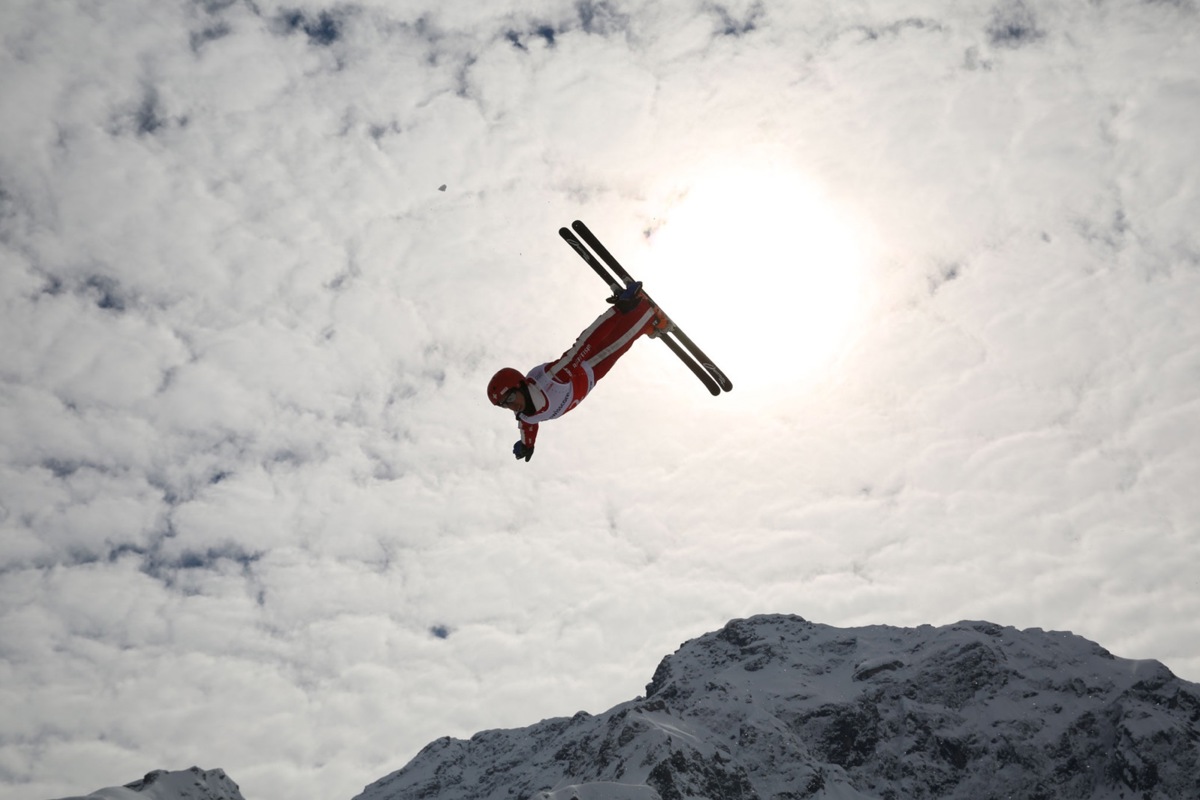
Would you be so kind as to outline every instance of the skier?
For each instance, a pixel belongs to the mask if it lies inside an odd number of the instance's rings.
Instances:
[[[622,355],[626,353],[636,339],[643,335],[654,336],[670,327],[669,320],[643,295],[641,281],[630,281],[621,293],[607,300],[614,307],[604,311],[557,361],[540,364],[523,376],[518,370],[508,367],[500,369],[488,383],[488,399],[495,405],[513,411],[518,422],[521,437],[513,446],[514,456],[527,462],[531,459],[540,422],[557,418],[576,407]]]

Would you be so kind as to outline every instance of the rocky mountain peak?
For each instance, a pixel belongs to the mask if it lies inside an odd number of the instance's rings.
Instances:
[[[98,790],[84,797],[68,797],[61,800],[244,800],[238,787],[221,768],[207,770],[194,766],[185,770],[168,771],[160,769],[149,772],[142,778],[119,787],[111,787]]]
[[[688,642],[662,660],[642,696],[600,714],[546,720],[523,729],[486,731],[466,741],[446,738],[430,744],[404,768],[367,787],[357,800],[460,799],[625,800],[859,798],[1200,798],[1200,686],[1179,680],[1159,662],[1119,659],[1094,643],[1068,633],[1023,630],[970,620],[946,626],[834,628],[793,616],[771,615],[731,621],[722,629]]]

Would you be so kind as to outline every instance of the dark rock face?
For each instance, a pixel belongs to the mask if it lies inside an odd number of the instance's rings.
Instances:
[[[722,630],[693,640],[662,661],[642,697],[597,716],[582,713],[516,730],[483,732],[468,741],[441,739],[425,748],[407,767],[368,787],[358,800],[406,800],[410,798],[537,800],[799,800],[803,798],[1047,798],[1200,798],[1200,687],[1177,679],[1159,662],[1119,660],[1095,644],[1070,634],[1008,628],[971,621],[943,627],[835,629],[791,616],[765,616],[730,622]]]

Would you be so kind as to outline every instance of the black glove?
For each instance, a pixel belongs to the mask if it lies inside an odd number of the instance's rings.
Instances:
[[[523,459],[527,462],[531,459],[534,451],[534,446],[527,446],[521,441],[517,441],[513,447],[513,453],[516,459]]]

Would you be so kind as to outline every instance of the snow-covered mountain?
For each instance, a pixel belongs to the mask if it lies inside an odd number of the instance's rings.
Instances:
[[[444,737],[428,745],[407,766],[367,787],[355,800],[623,800],[746,800],[962,798],[1094,798],[1200,798],[1200,686],[1181,681],[1159,662],[1117,659],[1098,645],[1068,633],[1013,629],[979,621],[912,629],[877,626],[841,630],[790,616],[763,616],[728,623],[721,631],[692,640],[661,662],[643,696],[594,717],[584,712],[519,729],[484,731],[466,741]]]
[[[660,663],[643,696],[595,716],[582,712],[519,729],[484,731],[467,740],[444,738],[430,744],[403,768],[367,787],[355,800],[763,800],[915,800],[921,798],[1147,800],[1200,798],[1200,686],[1177,679],[1162,663],[1115,658],[1100,646],[1068,633],[1018,630],[980,621],[911,629],[881,626],[841,629],[774,614],[732,621],[721,630],[690,641]],[[176,772],[156,771],[127,786],[98,790],[85,800],[243,800],[236,784],[223,771],[194,768]]]
[[[124,786],[101,789],[84,797],[63,798],[62,800],[244,800],[237,785],[221,769],[205,770],[196,767],[175,771],[158,770],[148,773],[141,779]]]

